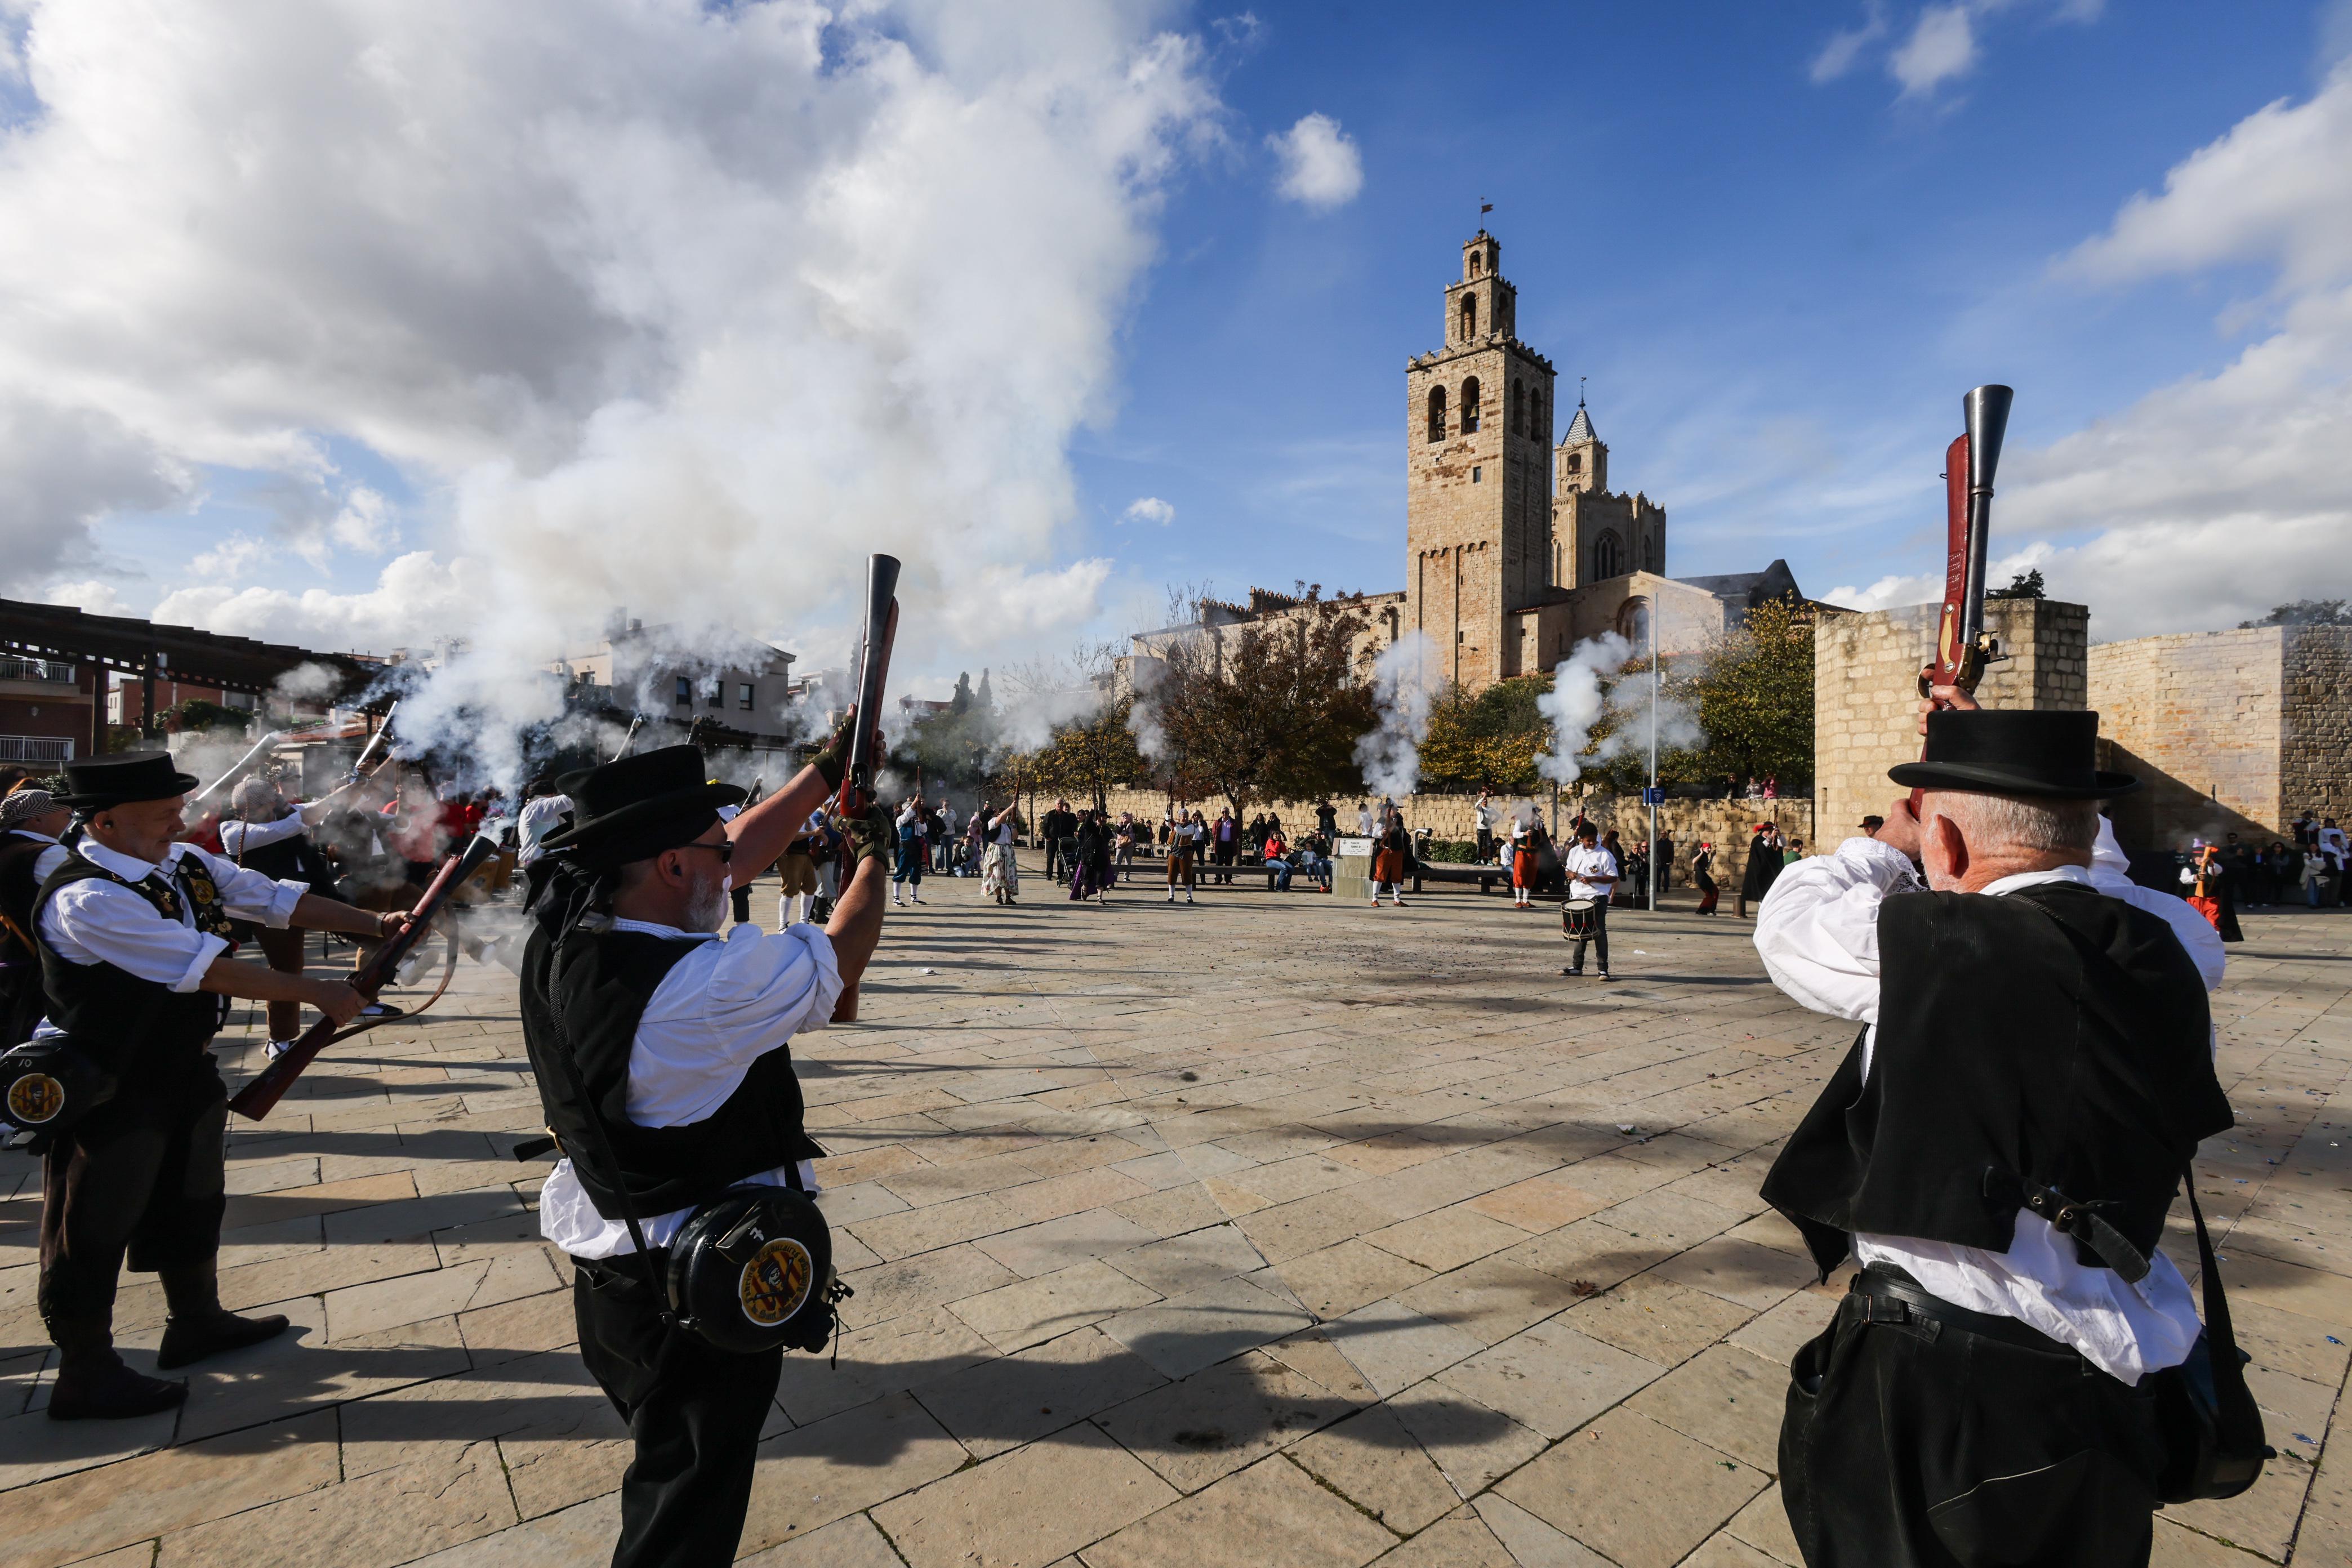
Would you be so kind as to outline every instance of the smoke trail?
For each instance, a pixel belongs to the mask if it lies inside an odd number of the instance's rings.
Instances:
[[[1554,689],[1538,699],[1538,709],[1552,724],[1553,751],[1537,757],[1538,773],[1561,784],[1573,784],[1581,774],[1592,729],[1608,710],[1608,699],[1601,684],[1602,678],[1615,673],[1631,656],[1632,647],[1625,638],[1612,632],[1581,641],[1556,668]]]
[[[1419,780],[1418,747],[1427,734],[1432,706],[1437,694],[1439,664],[1430,639],[1416,628],[1378,655],[1372,674],[1381,714],[1380,726],[1358,739],[1353,754],[1368,789],[1375,794],[1401,798],[1416,793]]]

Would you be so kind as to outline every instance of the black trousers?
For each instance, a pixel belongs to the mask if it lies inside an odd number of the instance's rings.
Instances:
[[[178,1094],[103,1105],[70,1134],[61,1136],[44,1156],[38,1307],[53,1335],[65,1329],[100,1330],[110,1325],[121,1267],[150,1272],[204,1263],[216,1254],[225,1206],[224,1139],[226,1113],[225,1088],[208,1055]]]
[[[782,1350],[748,1356],[728,1353],[664,1324],[636,1259],[625,1256],[608,1262],[578,1260],[573,1296],[581,1352],[585,1365],[631,1429],[635,1453],[622,1482],[622,1530],[612,1560],[614,1568],[723,1568],[734,1559],[751,1496],[757,1442],[780,1380]],[[667,1254],[654,1252],[657,1273],[667,1271]]]
[[[1593,934],[1590,940],[1597,953],[1599,973],[1608,973],[1610,970],[1609,951],[1606,923],[1607,900],[1597,901],[1591,912],[1593,922]],[[1573,940],[1570,969],[1580,973],[1585,967],[1587,939],[1578,938]]]
[[[1992,1564],[2084,1568],[2147,1564],[2151,1548],[2154,1488],[2164,1457],[2151,1392],[2126,1385],[2063,1348],[2033,1350],[1945,1324],[1864,1322],[1859,1296],[1848,1295],[1828,1330],[1798,1352],[1780,1443],[1782,1501],[1808,1568],[1976,1568]]]
[[[751,888],[749,882],[730,889],[731,910],[734,921],[739,924],[750,921],[751,917],[750,906]]]

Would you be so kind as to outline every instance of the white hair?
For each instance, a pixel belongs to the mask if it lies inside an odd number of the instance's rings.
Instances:
[[[1922,818],[1938,815],[1954,823],[1974,853],[1984,854],[2006,848],[2034,853],[2068,852],[2089,854],[2097,841],[2100,817],[2096,800],[1985,794],[1958,791],[1930,791],[1922,804]]]

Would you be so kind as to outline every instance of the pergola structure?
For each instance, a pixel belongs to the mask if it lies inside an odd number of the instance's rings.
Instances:
[[[333,688],[322,694],[328,701],[355,706],[383,668],[370,660],[130,617],[92,615],[72,607],[16,600],[0,600],[0,651],[34,658],[94,666],[101,671],[118,671],[139,676],[142,693],[142,731],[147,737],[155,734],[154,681],[162,671],[184,681],[258,695],[270,691],[282,678],[305,666],[322,668],[334,677]],[[89,741],[92,755],[102,755],[106,748],[106,679],[97,680]]]

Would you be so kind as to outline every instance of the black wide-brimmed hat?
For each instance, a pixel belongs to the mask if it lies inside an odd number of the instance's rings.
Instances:
[[[1919,788],[2074,799],[2110,798],[2139,788],[2139,781],[2132,775],[2096,768],[2097,712],[2080,710],[1944,710],[1929,713],[1922,760],[1892,767],[1888,776],[1896,784]]]
[[[196,777],[178,772],[168,752],[151,752],[66,762],[65,770],[69,788],[58,803],[85,810],[97,810],[126,804],[178,797],[196,789],[200,782]]]
[[[703,758],[695,745],[680,744],[654,750],[560,777],[558,785],[573,802],[573,825],[547,836],[541,842],[547,850],[569,850],[581,864],[612,866],[649,858],[693,840],[709,828],[719,806],[742,803],[748,792],[739,786],[705,781]]]

